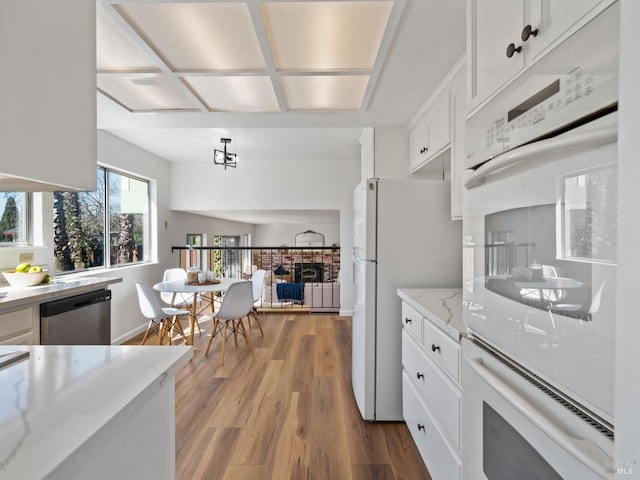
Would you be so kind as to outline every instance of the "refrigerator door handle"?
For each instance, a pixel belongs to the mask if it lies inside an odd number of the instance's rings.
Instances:
[[[364,265],[368,263],[372,264],[376,264],[377,262],[376,260],[370,259],[363,259],[359,257],[355,257],[354,255],[353,260],[353,262],[359,265]]]

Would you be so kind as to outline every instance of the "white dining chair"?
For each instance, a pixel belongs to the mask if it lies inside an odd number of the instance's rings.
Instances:
[[[254,350],[244,325],[243,318],[247,316],[253,307],[253,297],[252,282],[248,281],[244,281],[231,284],[224,294],[220,308],[212,315],[213,321],[212,333],[206,348],[205,356],[207,356],[213,340],[217,333],[222,332],[221,365],[224,365],[224,361],[227,332],[229,330],[233,333],[235,346],[238,347],[237,337],[239,333],[244,336],[245,341],[251,353],[254,354]]]
[[[158,345],[162,344],[165,334],[169,334],[169,344],[173,345],[173,333],[174,327],[178,329],[185,343],[187,342],[179,317],[185,315],[189,315],[190,311],[171,307],[162,307],[151,286],[141,282],[135,282],[141,312],[149,321],[147,328],[143,336],[142,345],[144,345],[151,330],[154,328],[158,328]]]
[[[267,272],[264,270],[258,270],[252,275],[251,279],[253,295],[253,306],[247,317],[249,329],[251,326],[251,316],[255,319],[262,336],[264,336],[263,330],[259,318],[259,314],[256,308],[260,305]]]
[[[193,302],[194,294],[184,293],[161,292],[160,295],[161,299],[167,304],[173,307],[180,308],[185,308],[191,310],[193,307]],[[186,282],[187,278],[187,274],[185,270],[181,268],[169,268],[164,271],[163,276],[163,282],[174,281],[182,281]],[[198,329],[198,333],[202,332],[196,315],[195,318],[195,325]]]

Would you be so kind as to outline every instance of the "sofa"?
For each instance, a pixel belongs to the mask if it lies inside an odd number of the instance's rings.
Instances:
[[[285,294],[283,297],[282,293],[286,290],[283,283],[277,282],[278,283],[265,284],[261,301],[258,302],[258,307],[267,308],[277,308],[308,307],[312,313],[317,312],[338,312],[340,308],[340,287],[339,283],[320,283],[286,284],[288,285],[303,286],[303,299],[301,303],[297,298],[299,292],[292,289],[293,295]],[[281,297],[278,296],[278,284],[280,288]]]

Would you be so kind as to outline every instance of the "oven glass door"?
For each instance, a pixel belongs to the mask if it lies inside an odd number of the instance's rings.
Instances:
[[[531,478],[558,479],[594,479],[611,478],[614,465],[611,459],[613,452],[613,443],[533,387],[494,357],[470,344],[464,346],[462,372],[465,391],[463,398],[462,423],[463,427],[462,444],[464,459],[462,466],[462,479],[506,480]]]
[[[464,271],[465,323],[473,333],[530,370],[605,421],[613,425],[613,392],[616,261],[617,177],[616,157],[617,143],[605,143],[600,146],[570,149],[563,154],[544,153],[489,175],[465,191],[464,228]],[[610,116],[571,134],[595,138],[590,132],[601,131],[616,118]],[[552,142],[565,141],[559,137]]]

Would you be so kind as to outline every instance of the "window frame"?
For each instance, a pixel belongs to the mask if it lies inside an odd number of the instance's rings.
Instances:
[[[33,242],[31,237],[33,229],[33,210],[32,205],[33,197],[31,192],[25,192],[13,191],[9,192],[1,192],[4,193],[25,194],[23,220],[25,233],[24,236],[24,240],[20,241],[10,242],[0,241],[0,248],[23,247],[31,246]],[[4,208],[0,213],[0,219],[4,212]]]
[[[102,234],[103,240],[103,263],[102,265],[70,270],[58,270],[56,264],[55,271],[55,275],[68,275],[92,271],[118,269],[143,264],[151,263],[153,257],[152,253],[153,245],[152,237],[153,233],[153,226],[152,211],[153,201],[152,196],[153,188],[153,184],[152,180],[123,170],[102,165],[98,165],[96,169],[96,178],[99,170],[103,172],[103,194],[102,198],[103,206],[103,230]],[[143,253],[141,258],[135,261],[123,263],[111,263],[112,238],[111,223],[111,205],[112,201],[110,193],[110,173],[146,184],[146,200],[147,204],[145,220],[142,226],[143,241],[142,246]],[[99,188],[96,186],[96,193]]]

